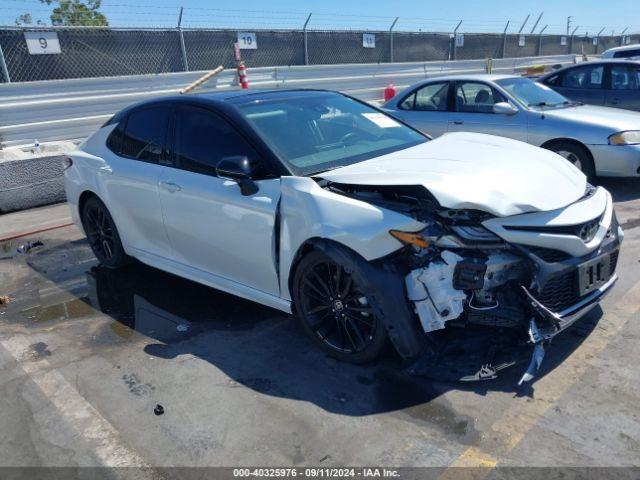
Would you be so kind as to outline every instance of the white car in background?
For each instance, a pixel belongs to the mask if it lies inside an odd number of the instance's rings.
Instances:
[[[380,355],[388,338],[402,358],[416,359],[428,352],[440,330],[476,325],[504,329],[535,346],[535,356],[524,380],[530,379],[541,359],[542,345],[592,309],[616,282],[616,263],[623,234],[616,221],[611,196],[604,188],[590,186],[581,172],[557,154],[506,138],[470,133],[453,134],[433,140],[363,102],[331,91],[233,92],[161,99],[136,105],[117,114],[70,155],[65,173],[67,197],[75,220],[81,225],[99,262],[114,269],[133,258],[157,268],[296,315],[311,338],[325,351],[344,362],[367,362]]]
[[[636,59],[640,59],[640,44],[635,44],[633,45],[629,45],[611,48],[602,53],[601,58],[606,59],[618,59],[625,58]]]
[[[545,85],[518,76],[477,74],[473,75],[440,76],[414,84],[383,105],[383,109],[398,118],[434,137],[450,132],[476,132],[513,138],[556,152],[571,162],[590,178],[594,176],[640,176],[640,112],[582,104],[568,99]]]

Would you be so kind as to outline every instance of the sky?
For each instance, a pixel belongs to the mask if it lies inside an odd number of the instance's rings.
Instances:
[[[252,28],[301,28],[309,13],[313,13],[308,28],[328,29],[387,30],[395,17],[399,17],[396,30],[451,32],[461,19],[460,32],[501,32],[510,20],[508,32],[517,33],[526,18],[531,15],[522,32],[530,33],[538,16],[543,12],[542,18],[536,27],[536,33],[546,26],[545,33],[566,33],[567,17],[571,16],[571,31],[578,26],[577,35],[596,34],[604,27],[603,35],[618,34],[627,26],[627,33],[640,33],[640,0],[539,0],[535,1],[501,0],[375,0],[361,1],[339,0],[243,0],[234,2],[209,0],[103,0],[101,9],[112,26],[143,27],[174,27],[177,23],[180,6],[184,6],[183,27],[227,28],[248,30]],[[0,25],[12,25],[20,13],[30,13],[34,21],[39,19],[48,24],[51,8],[37,0],[0,0]]]

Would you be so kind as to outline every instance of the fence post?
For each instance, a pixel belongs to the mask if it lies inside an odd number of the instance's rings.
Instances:
[[[184,40],[183,31],[181,25],[183,13],[183,7],[180,7],[180,10],[178,22],[178,29],[180,42],[182,59],[183,63],[183,70],[187,73],[189,70],[188,63],[186,54],[186,50]]]
[[[456,61],[457,57],[457,32],[459,28],[462,23],[461,19],[453,31],[453,40],[452,38],[453,44],[451,49],[452,55],[452,60]]]
[[[502,51],[502,55],[501,56],[502,58],[506,58],[506,54],[507,36],[507,32],[509,25],[510,21],[507,21],[503,34]]]
[[[307,26],[311,18],[312,14],[310,12],[303,26],[303,30],[304,50],[304,64],[307,65],[309,64],[308,53],[308,45],[307,30]]]
[[[624,44],[625,37],[624,35],[626,31],[627,31],[629,27],[627,27],[621,32],[620,37],[620,46],[623,46]]]
[[[390,63],[394,63],[394,34],[393,30],[399,18],[400,17],[396,17],[390,27],[389,32],[390,37],[389,41],[390,53]]]
[[[2,71],[2,74],[6,83],[11,83],[11,81],[8,70],[4,55],[1,44],[0,47],[0,67]]]
[[[544,26],[539,33],[539,40],[538,45],[537,56],[542,56],[542,47],[543,33],[546,29],[549,26],[547,25]]]
[[[576,26],[572,32],[571,31],[570,39],[569,54],[573,54],[573,48],[574,36],[576,32],[580,26]]]

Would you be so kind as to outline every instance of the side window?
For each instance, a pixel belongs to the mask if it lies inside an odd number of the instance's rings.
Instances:
[[[448,94],[449,86],[449,82],[441,82],[427,85],[417,90],[415,94],[415,98],[414,109],[421,111],[447,111]]]
[[[170,106],[156,106],[144,108],[131,112],[127,118],[122,141],[121,154],[128,157],[152,163],[160,163],[163,158],[163,152],[165,148],[168,122],[170,110]]]
[[[124,134],[124,127],[125,119],[122,119],[115,127],[110,134],[107,139],[106,143],[108,148],[114,153],[120,155],[121,153]]]
[[[611,88],[614,90],[640,90],[640,67],[629,65],[616,65],[611,67]]]
[[[477,82],[456,82],[456,111],[470,113],[493,113],[493,105],[497,103],[507,101],[503,95],[485,83]]]
[[[177,118],[175,134],[175,144],[174,149],[178,167],[197,173],[216,176],[215,168],[221,159],[228,156],[245,156],[256,161],[258,156],[254,149],[247,143],[227,121],[206,109],[193,106],[180,106],[177,111]]]
[[[573,68],[565,72],[563,82],[563,87],[571,88],[590,89],[598,89],[602,88],[604,66],[600,65],[601,66],[586,66]]]
[[[560,86],[561,82],[561,74],[557,74],[548,78],[544,83],[551,86]]]
[[[416,95],[416,93],[414,92],[405,98],[397,107],[403,110],[412,110],[414,107]]]
[[[628,58],[633,57],[640,56],[640,49],[633,49],[631,50],[627,50],[615,52],[613,56],[615,58]]]

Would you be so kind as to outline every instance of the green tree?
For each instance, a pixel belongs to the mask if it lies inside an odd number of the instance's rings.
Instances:
[[[101,0],[39,0],[43,3],[49,5],[56,5],[53,10],[50,17],[52,25],[57,26],[107,26],[108,22],[106,16],[97,10],[101,7]]]
[[[15,25],[19,26],[26,25],[30,25],[32,22],[32,18],[30,14],[28,13],[24,13],[19,16],[15,21]]]

